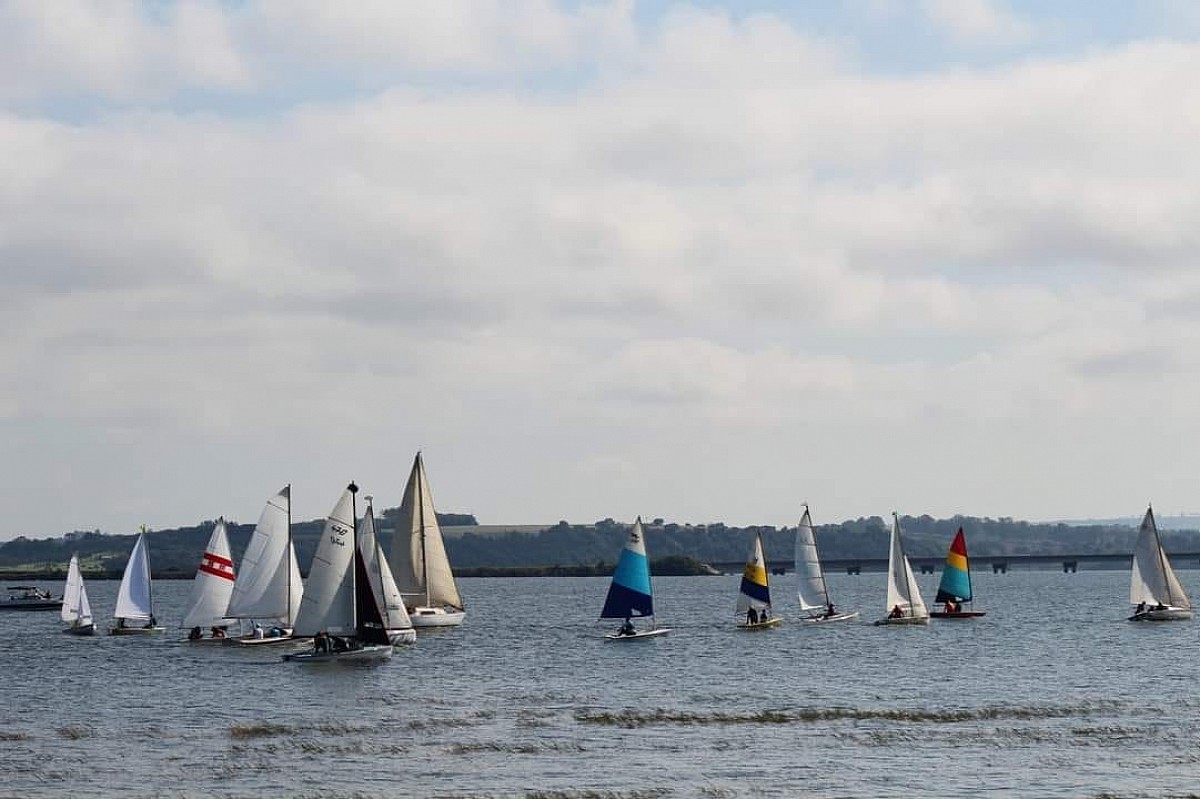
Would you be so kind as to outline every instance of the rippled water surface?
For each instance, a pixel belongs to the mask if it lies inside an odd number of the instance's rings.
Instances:
[[[737,577],[655,579],[659,620],[676,628],[670,636],[638,642],[608,642],[595,620],[608,583],[598,578],[472,579],[460,581],[470,611],[465,627],[429,634],[377,667],[304,666],[280,662],[277,652],[186,645],[178,628],[154,639],[62,636],[56,613],[0,613],[5,645],[0,651],[0,796],[89,796],[790,797],[956,797],[994,795],[1037,797],[1147,797],[1200,795],[1200,623],[1125,623],[1128,573],[1035,571],[975,576],[983,619],[909,628],[870,626],[883,612],[884,574],[830,577],[838,605],[863,610],[861,621],[821,627],[788,622],[776,629],[747,634],[732,627]],[[156,582],[160,621],[177,624],[191,583]],[[99,617],[107,624],[118,584],[93,581],[88,588]],[[777,609],[796,616],[791,574],[773,582]],[[1186,570],[1179,577],[1196,597],[1200,572]],[[928,600],[937,577],[925,574],[920,582]]]

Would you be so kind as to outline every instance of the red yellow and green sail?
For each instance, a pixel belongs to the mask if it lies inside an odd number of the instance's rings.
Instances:
[[[968,559],[963,530],[960,526],[950,546],[935,600],[936,603],[944,603],[948,601],[967,602],[972,601],[972,590]]]

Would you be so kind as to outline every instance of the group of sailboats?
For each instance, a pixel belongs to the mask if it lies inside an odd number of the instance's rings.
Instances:
[[[316,646],[328,645],[328,658],[305,658],[320,661],[338,659],[345,641],[347,650],[378,657],[369,647],[412,643],[416,637],[415,627],[447,627],[460,625],[465,617],[464,605],[448,560],[421,454],[417,454],[406,489],[393,548],[394,573],[379,543],[370,496],[363,519],[356,519],[356,487],[352,483],[343,493],[326,522],[308,577],[307,589],[301,577],[291,532],[291,487],[285,486],[267,502],[251,537],[239,570],[235,572],[224,519],[218,519],[200,562],[183,624],[190,642],[215,642],[255,646],[320,636]],[[154,615],[149,556],[144,529],[134,546],[119,589],[115,625],[109,632],[115,635],[163,632]],[[95,627],[77,557],[71,559],[61,612],[69,633],[94,634]],[[235,636],[226,632],[233,624],[241,627]]]

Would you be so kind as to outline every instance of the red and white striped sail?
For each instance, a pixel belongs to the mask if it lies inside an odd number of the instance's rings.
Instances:
[[[226,525],[222,517],[216,524],[202,558],[194,581],[189,608],[182,623],[185,628],[223,626],[233,623],[226,615],[235,582],[235,573],[227,535]]]

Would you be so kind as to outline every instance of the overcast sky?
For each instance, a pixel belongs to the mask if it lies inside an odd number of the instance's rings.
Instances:
[[[1,538],[173,526],[221,516],[251,522],[281,485],[291,482],[297,518],[323,517],[352,478],[383,507],[398,504],[415,451],[423,450],[437,507],[499,524],[664,516],[684,523],[794,524],[807,500],[818,523],[891,512],[1051,518],[1175,513],[1200,507],[1200,7],[1190,2],[937,0],[833,2],[354,2],[86,2],[0,1],[0,481],[5,487]]]

